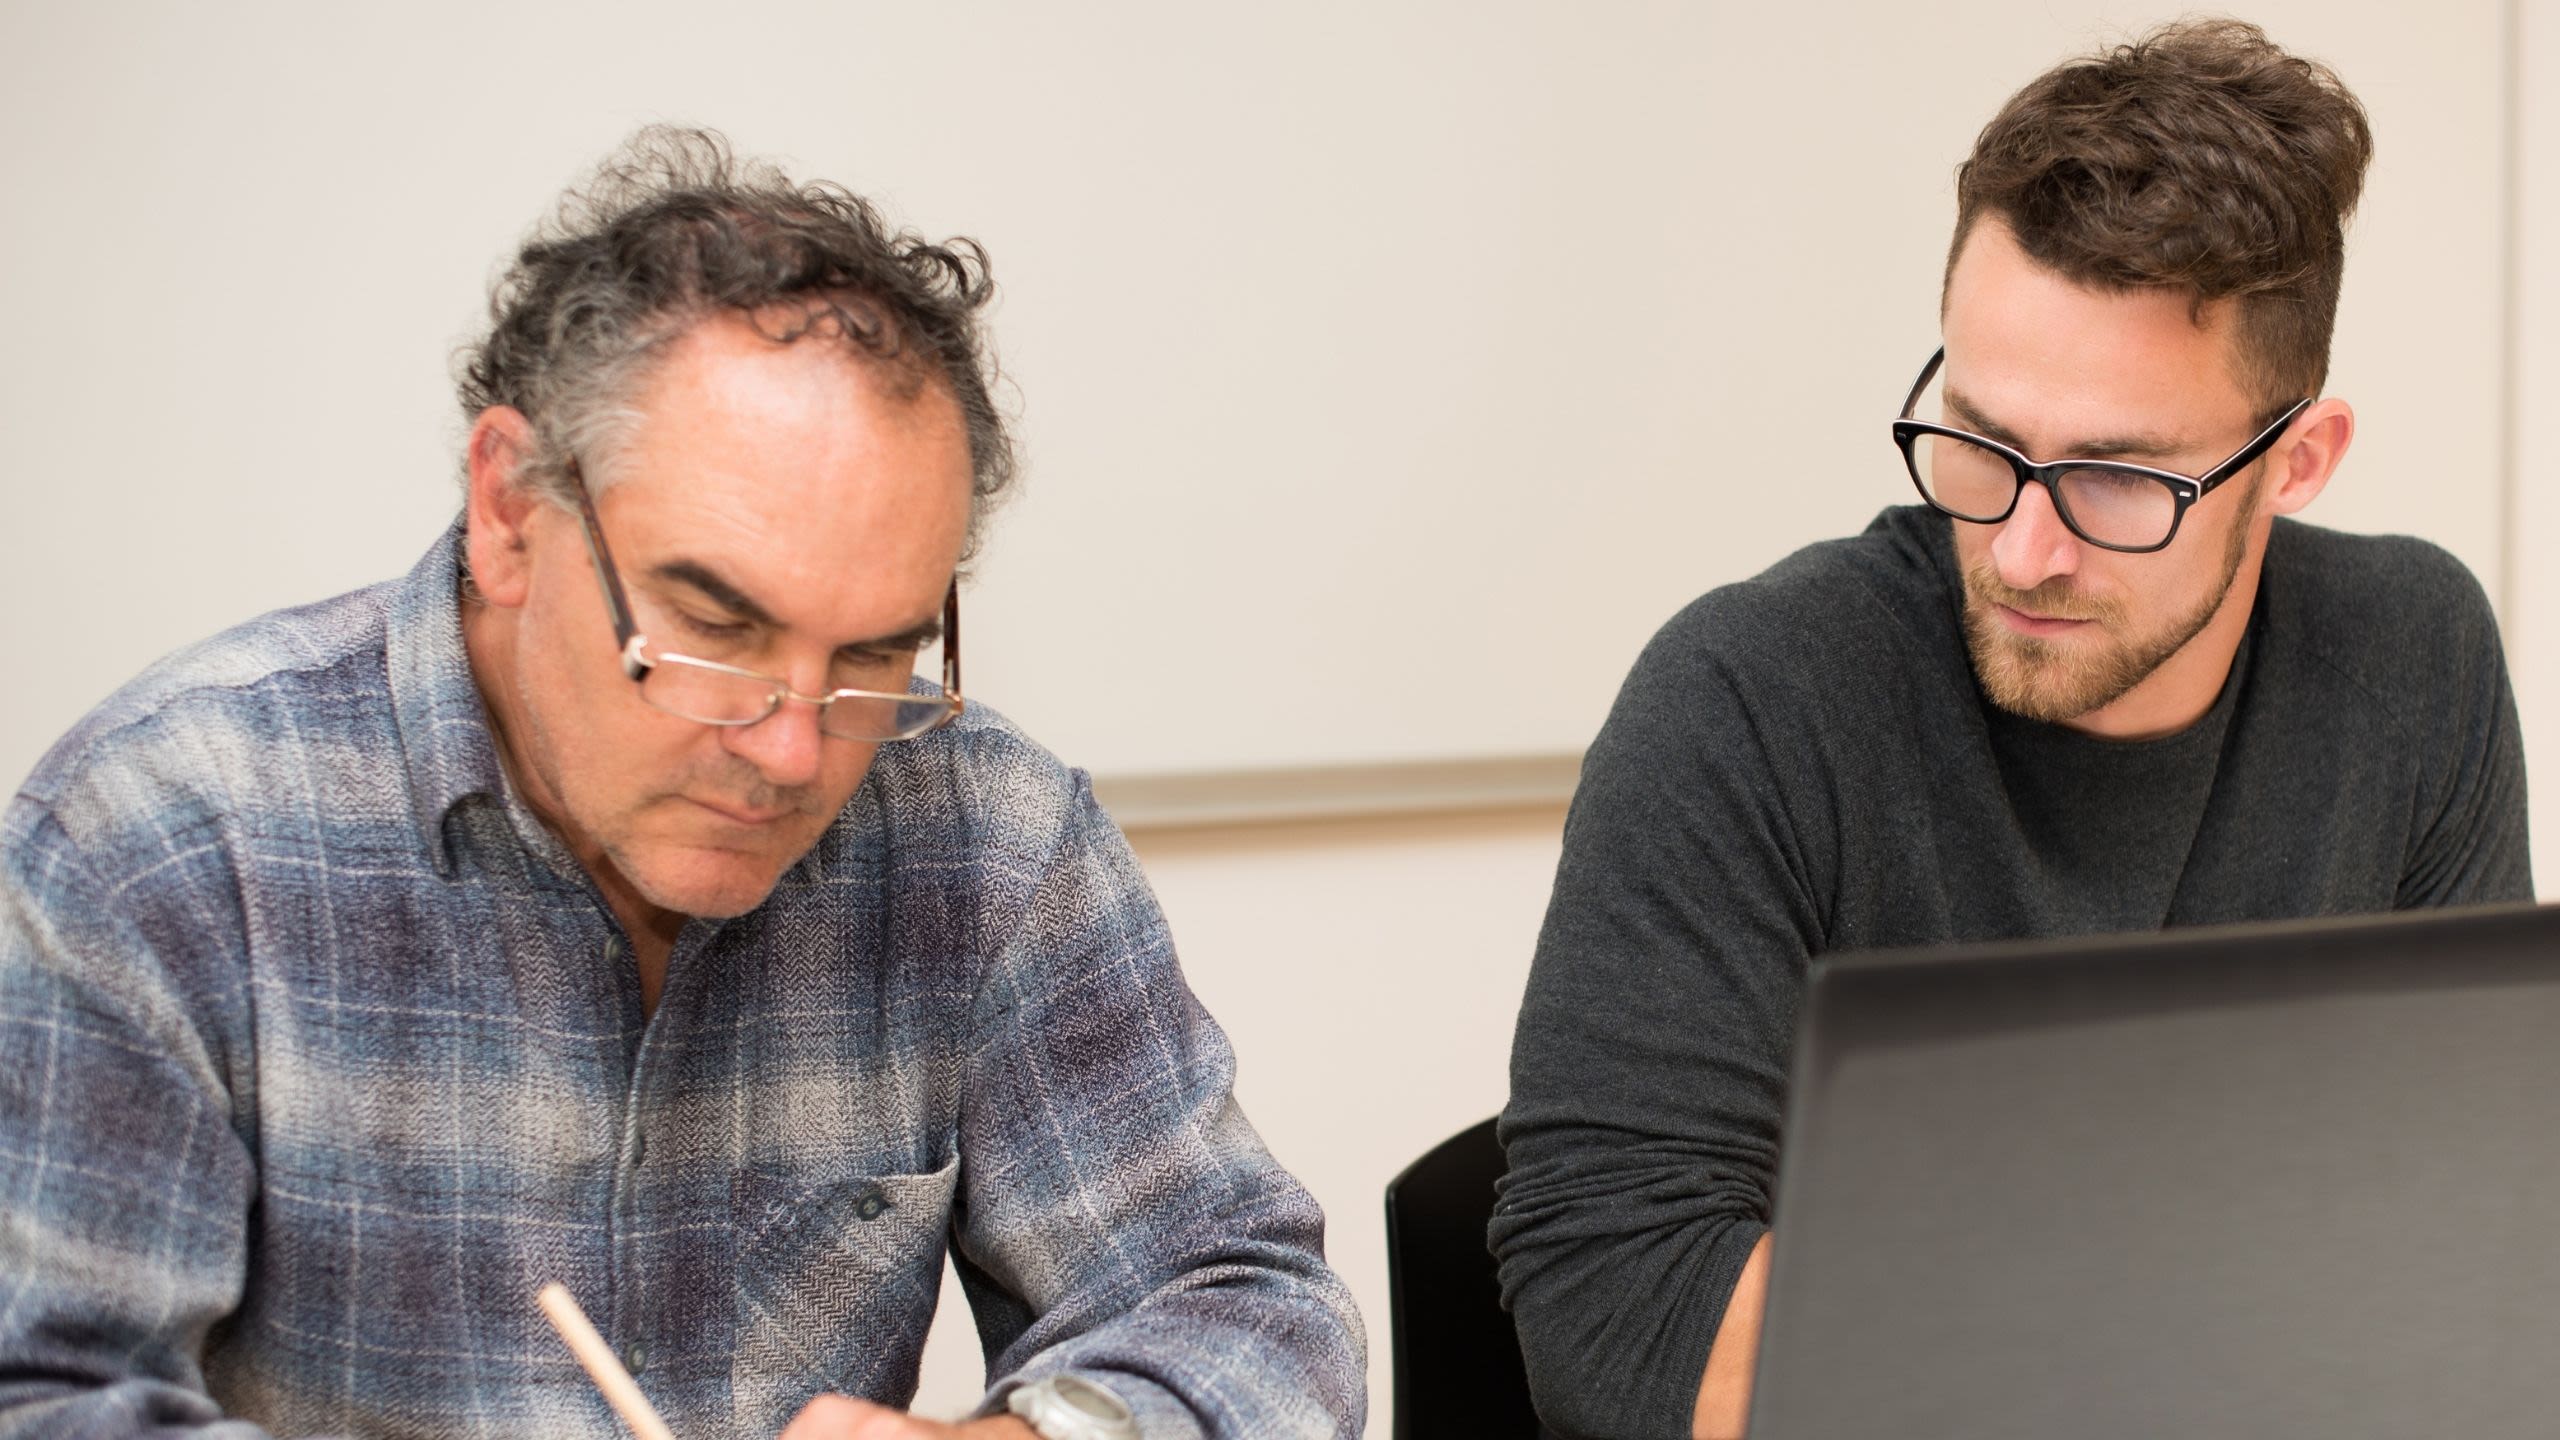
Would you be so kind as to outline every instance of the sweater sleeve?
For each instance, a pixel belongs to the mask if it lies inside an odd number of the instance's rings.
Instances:
[[[2400,909],[2532,900],[2524,756],[2516,706],[2495,620],[2485,596],[2466,571],[2460,573],[2467,626],[2458,627],[2464,643],[2439,662],[2463,667],[2443,695],[2460,701],[2442,708],[2444,745],[2428,747],[2441,757],[2418,796],[2408,863],[2396,898]]]
[[[1787,758],[1800,737],[1760,709],[1776,687],[1743,679],[1700,631],[1724,628],[1694,609],[1647,648],[1588,755],[1566,828],[1563,857],[1518,1022],[1501,1133],[1509,1163],[1489,1232],[1540,1414],[1549,1428],[1568,1435],[1685,1436],[1715,1331],[1749,1253],[1768,1225],[1794,1020],[1808,955],[1819,949],[1832,820],[1818,793],[1791,793],[1811,768]]]

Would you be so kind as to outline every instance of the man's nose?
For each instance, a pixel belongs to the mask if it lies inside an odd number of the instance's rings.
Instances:
[[[819,728],[820,707],[787,695],[770,715],[753,724],[733,727],[725,732],[729,750],[754,764],[765,783],[778,787],[807,786],[818,777],[825,740]]]
[[[2051,492],[2042,484],[2025,483],[2010,516],[1998,524],[1990,549],[1995,570],[2001,582],[2015,590],[2032,590],[2049,579],[2076,573],[2083,542],[2067,528],[2054,506]]]

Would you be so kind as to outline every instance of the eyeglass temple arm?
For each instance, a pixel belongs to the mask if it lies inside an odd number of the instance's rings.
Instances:
[[[629,679],[638,681],[653,667],[640,653],[646,638],[638,634],[617,570],[611,559],[579,462],[573,458],[569,463],[569,476],[577,493],[582,532],[596,571],[621,654],[622,667]]]
[[[1905,419],[1912,415],[1918,400],[1943,363],[1945,352],[1942,344],[1924,367],[1901,408],[1900,416]]]
[[[943,688],[946,695],[957,702],[962,695],[960,661],[959,576],[955,573],[946,593],[943,615]]]
[[[2207,477],[2202,477],[2195,492],[2195,498],[2199,499],[2243,471],[2270,450],[2283,433],[2304,410],[2314,403],[2316,396],[2306,396],[2285,411],[2273,421],[2251,442]]]

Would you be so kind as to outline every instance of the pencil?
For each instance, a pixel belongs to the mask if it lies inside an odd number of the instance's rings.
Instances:
[[[556,1282],[544,1286],[536,1295],[537,1304],[610,1405],[638,1440],[673,1440],[672,1434],[634,1381],[564,1286]]]

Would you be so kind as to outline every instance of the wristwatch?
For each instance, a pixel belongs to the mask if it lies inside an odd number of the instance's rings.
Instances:
[[[1009,1412],[1024,1419],[1045,1440],[1138,1440],[1139,1434],[1132,1411],[1121,1398],[1099,1383],[1060,1373],[1026,1384],[1012,1391],[1006,1402]]]

